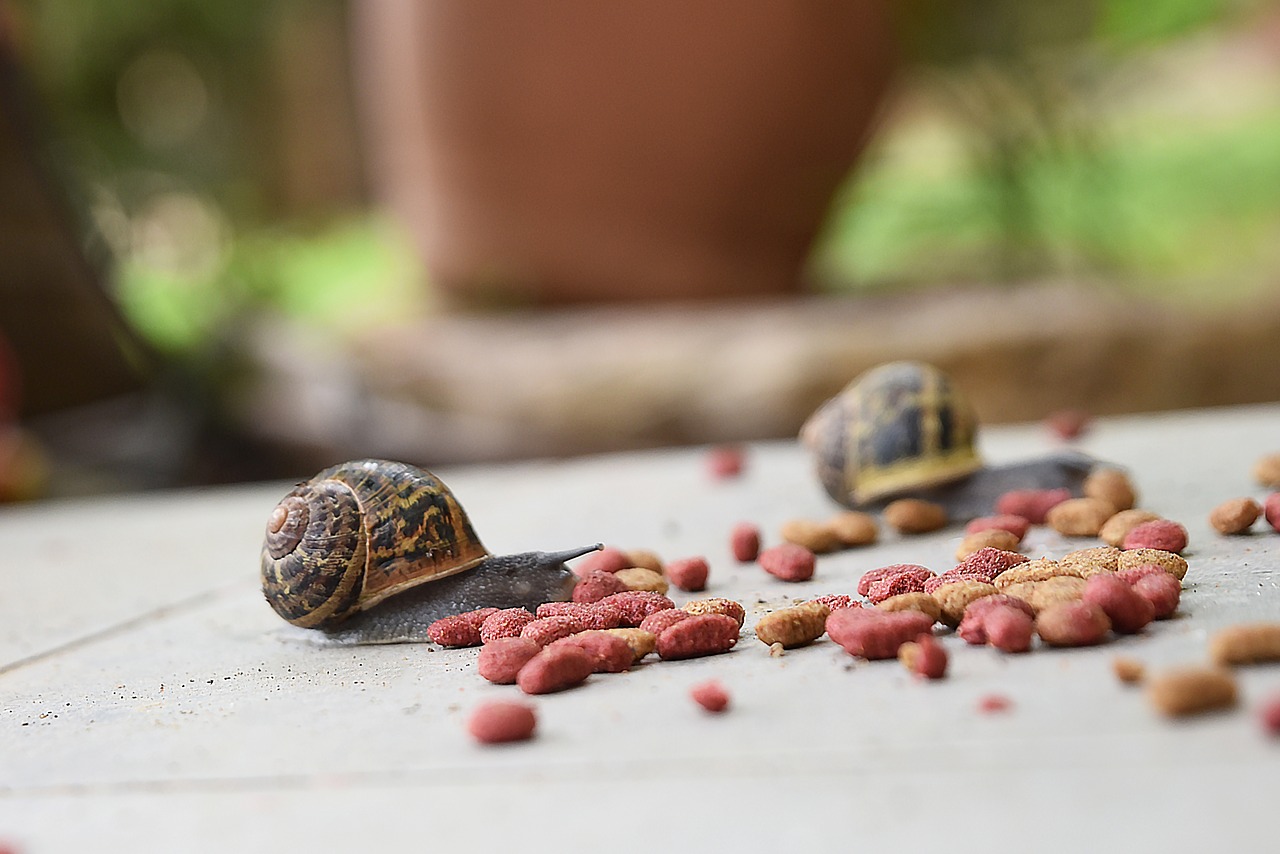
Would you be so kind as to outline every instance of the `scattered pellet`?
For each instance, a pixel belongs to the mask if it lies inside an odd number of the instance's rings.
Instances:
[[[998,498],[995,507],[995,514],[1000,515],[1014,515],[1023,517],[1032,525],[1044,524],[1049,510],[1061,503],[1072,498],[1071,490],[1064,488],[1055,489],[1038,489],[1014,490],[1005,493]]]
[[[1101,607],[1081,601],[1056,603],[1040,611],[1035,619],[1035,628],[1041,639],[1052,646],[1086,646],[1100,643],[1105,639],[1111,627],[1110,621]]]
[[[936,622],[941,618],[941,608],[937,600],[931,595],[922,591],[899,594],[882,600],[875,604],[877,608],[887,611],[897,611],[912,610],[921,612]]]
[[[1023,610],[1009,605],[1001,605],[988,611],[982,619],[982,626],[989,645],[1003,652],[1016,654],[1027,652],[1031,647],[1034,634],[1034,619]]]
[[[741,604],[731,599],[717,597],[708,599],[694,600],[687,603],[681,608],[686,612],[695,615],[710,613],[719,614],[730,617],[735,620],[740,628],[745,620],[745,610]]]
[[[866,571],[860,578],[856,589],[859,596],[868,596],[873,585],[882,580],[901,573],[925,573],[932,576],[931,570],[917,564],[907,564],[903,563],[884,566]]]
[[[706,711],[715,714],[721,713],[729,707],[730,701],[730,696],[726,689],[717,680],[709,680],[693,686],[690,690],[690,695],[693,700]]]
[[[713,480],[727,480],[739,477],[745,469],[746,463],[746,451],[741,445],[721,445],[708,448],[704,460],[707,472]]]
[[[800,582],[812,578],[816,565],[814,553],[808,549],[792,543],[786,543],[763,550],[760,554],[758,560],[762,569],[781,580],[789,582]]]
[[[1185,667],[1164,672],[1147,680],[1147,696],[1152,705],[1166,716],[1177,717],[1232,707],[1237,703],[1237,691],[1235,678],[1229,671],[1200,667]]]
[[[761,547],[761,535],[759,527],[749,522],[740,522],[733,527],[730,536],[730,547],[735,559],[742,563],[754,562],[759,555]]]
[[[664,574],[664,564],[660,557],[654,552],[647,550],[627,550],[625,554],[629,562],[630,566],[639,567],[651,570],[660,574]]]
[[[965,528],[966,534],[971,534],[989,530],[1004,530],[1014,535],[1020,543],[1025,537],[1030,525],[1027,519],[1021,516],[1006,514],[976,518],[967,523]]]
[[[519,671],[536,655],[541,651],[542,647],[532,639],[516,636],[495,639],[485,644],[478,655],[477,668],[480,676],[490,682],[498,684],[514,684]]]
[[[622,614],[617,608],[600,603],[550,602],[538,606],[535,613],[538,618],[557,616],[567,616],[575,618],[584,630],[599,630],[620,627],[623,620]]]
[[[1028,602],[1038,614],[1045,609],[1053,605],[1074,602],[1081,599],[1086,582],[1082,579],[1072,576],[1057,576],[1044,581],[1032,583]],[[1012,588],[1006,588],[1005,592],[1009,593]]]
[[[931,680],[940,679],[946,675],[948,656],[945,649],[932,635],[924,634],[913,640],[900,645],[897,657],[907,670],[919,677]]]
[[[1280,532],[1280,491],[1267,496],[1263,503],[1264,515],[1267,522],[1275,531]]]
[[[597,602],[611,595],[627,590],[626,584],[612,572],[601,570],[592,570],[581,578],[579,582],[575,585],[572,594],[572,601],[579,603],[590,603]]]
[[[1091,427],[1092,418],[1091,414],[1084,410],[1076,409],[1064,409],[1055,411],[1046,416],[1044,420],[1045,427],[1055,436],[1064,441],[1071,441],[1083,435]]]
[[[923,592],[925,581],[933,577],[933,573],[927,569],[917,568],[903,570],[885,575],[870,585],[866,597],[873,603],[878,603],[894,596],[912,592]]]
[[[726,652],[736,644],[739,636],[739,626],[732,618],[717,614],[700,614],[676,623],[657,636],[657,652],[663,660],[673,660],[707,656]]]
[[[1127,550],[1134,549],[1154,549],[1178,554],[1187,547],[1188,535],[1186,529],[1181,525],[1173,521],[1161,519],[1142,523],[1136,526],[1127,533],[1121,547]]]
[[[1216,665],[1231,666],[1280,661],[1280,624],[1272,621],[1234,625],[1218,631],[1210,640],[1210,658]]]
[[[963,561],[975,553],[983,549],[990,548],[1003,551],[1012,551],[1016,549],[1020,542],[1019,538],[1009,531],[1001,529],[991,529],[968,534],[963,538],[956,551],[955,556],[958,561]]]
[[[525,625],[535,619],[534,614],[523,608],[512,608],[498,611],[487,617],[481,625],[480,634],[482,642],[487,644],[498,638],[518,636]]]
[[[1264,702],[1259,708],[1259,719],[1265,733],[1272,736],[1280,736],[1280,695],[1276,695]]]
[[[825,524],[805,519],[792,519],[782,525],[779,532],[782,541],[804,547],[816,554],[823,554],[835,551],[842,547],[842,542],[835,532]]]
[[[520,669],[515,682],[525,694],[540,694],[553,693],[573,687],[585,681],[595,670],[596,663],[593,657],[580,647],[570,645],[546,646]]]
[[[603,630],[604,633],[621,638],[629,647],[633,655],[633,663],[637,663],[656,649],[656,635],[638,628],[630,628],[618,628]]]
[[[872,660],[895,658],[902,644],[930,632],[933,622],[929,617],[916,611],[887,612],[866,608],[860,609],[843,609],[832,612],[827,619],[827,635],[850,654]]]
[[[455,648],[460,648],[476,646],[482,643],[479,627],[474,621],[461,614],[445,617],[435,621],[427,627],[428,638],[432,641],[443,646]]]
[[[862,607],[862,603],[851,596],[846,594],[829,594],[823,596],[817,597],[809,601],[826,605],[832,611],[844,608],[858,608]]]
[[[949,520],[946,510],[942,505],[920,499],[904,498],[890,502],[883,510],[883,516],[885,523],[898,532],[904,534],[921,534],[938,530],[946,526]]]
[[[1059,558],[1057,564],[1068,571],[1064,574],[1077,575],[1086,579],[1098,573],[1113,573],[1118,570],[1120,549],[1112,546],[1105,546],[1075,550]]]
[[[1057,561],[1047,558],[1040,558],[1011,568],[993,578],[992,582],[997,588],[1005,589],[1013,585],[1028,582],[1038,582],[1061,576],[1076,577],[1081,577],[1079,571],[1073,567],[1064,567]]]
[[[1256,461],[1253,467],[1253,475],[1256,481],[1262,486],[1273,489],[1280,488],[1280,453],[1272,453],[1263,456]]]
[[[875,542],[878,537],[878,528],[874,515],[857,511],[849,511],[838,514],[827,521],[826,525],[837,537],[844,546],[849,547],[869,545]]]
[[[1085,497],[1099,499],[1111,505],[1117,512],[1131,509],[1135,506],[1137,499],[1136,491],[1127,475],[1122,470],[1106,467],[1102,467],[1094,470],[1086,477],[1082,485],[1082,491]]]
[[[491,701],[480,705],[472,713],[467,722],[467,730],[479,743],[492,744],[528,740],[532,737],[536,728],[536,716],[534,708],[528,704],[508,701]]]
[[[980,698],[978,704],[978,710],[984,714],[999,713],[1007,711],[1012,708],[1013,703],[1007,696],[999,694],[988,694]]]
[[[573,571],[580,577],[584,578],[594,571],[614,573],[622,569],[634,566],[628,554],[622,550],[611,546],[606,547],[585,556],[573,567]]]
[[[567,616],[551,616],[553,617],[537,618],[529,622],[521,629],[520,636],[534,641],[541,646],[546,646],[556,640],[575,634],[583,629],[582,625],[576,618]]]
[[[1166,572],[1156,573],[1138,578],[1133,584],[1134,591],[1152,604],[1154,619],[1158,620],[1170,617],[1176,612],[1180,602],[1181,582]]]
[[[554,641],[550,646],[569,645],[577,647],[587,653],[594,662],[594,673],[615,673],[627,671],[635,660],[632,648],[625,639],[602,630],[591,630],[574,634]]]
[[[630,567],[619,571],[613,575],[624,584],[627,590],[634,591],[648,591],[665,595],[668,591],[670,585],[667,579],[657,572],[641,567]]]
[[[1210,523],[1220,534],[1231,535],[1246,533],[1263,512],[1262,506],[1252,498],[1245,497],[1228,500],[1215,507],[1210,513],[1209,518]]]
[[[710,568],[707,560],[700,556],[697,556],[670,561],[666,568],[667,577],[672,585],[685,592],[695,592],[704,590],[707,584]]]
[[[648,615],[675,607],[674,603],[664,595],[649,591],[623,591],[606,597],[600,601],[606,605],[616,608],[621,613],[623,627],[638,627]]]
[[[691,614],[685,610],[673,608],[653,613],[648,616],[640,623],[639,628],[645,631],[658,635],[667,628],[682,620],[690,618]]]
[[[1114,506],[1102,499],[1085,497],[1069,499],[1053,507],[1046,515],[1046,523],[1056,531],[1068,537],[1096,537],[1105,523],[1116,511]]]
[[[987,582],[966,580],[944,585],[935,590],[931,595],[937,600],[940,607],[940,621],[947,625],[954,627],[958,626],[968,605],[983,597],[996,594],[998,590],[995,586]]]
[[[770,646],[777,643],[788,649],[806,645],[818,639],[825,631],[825,624],[830,612],[829,607],[820,603],[810,602],[777,610],[760,618],[755,625],[755,636],[763,643]]]
[[[1154,605],[1127,583],[1114,575],[1097,575],[1087,580],[1082,595],[1082,601],[1095,605],[1102,609],[1110,620],[1112,629],[1119,634],[1131,634],[1141,631],[1155,618]]]
[[[1162,550],[1150,548],[1137,548],[1122,551],[1117,557],[1117,567],[1119,571],[1149,564],[1159,566],[1180,581],[1184,578],[1188,567],[1187,561],[1179,555]]]
[[[1113,672],[1119,681],[1126,684],[1139,684],[1145,676],[1145,667],[1142,662],[1132,658],[1120,656],[1113,659],[1112,664]]]

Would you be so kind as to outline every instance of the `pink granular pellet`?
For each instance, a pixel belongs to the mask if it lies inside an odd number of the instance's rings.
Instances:
[[[1180,553],[1187,547],[1188,536],[1186,529],[1176,522],[1161,519],[1141,523],[1130,530],[1123,539],[1122,546],[1125,550],[1144,548],[1156,549],[1169,552]]]
[[[1133,586],[1142,578],[1153,575],[1171,575],[1163,567],[1153,564],[1144,564],[1134,567],[1126,568],[1115,573],[1116,577]]]
[[[902,644],[930,632],[933,622],[929,616],[917,611],[904,611],[888,612],[876,609],[861,608],[857,609],[843,609],[832,612],[825,623],[828,636],[850,654],[871,660],[895,658]]]
[[[576,618],[584,630],[591,630],[615,628],[621,626],[623,618],[621,612],[611,606],[598,603],[550,602],[539,605],[536,611],[536,617],[566,616]]]
[[[926,581],[934,576],[932,572],[924,568],[908,569],[882,577],[869,586],[867,597],[871,602],[877,604],[893,596],[915,592],[922,592]]]
[[[730,535],[730,547],[735,559],[740,562],[745,563],[754,561],[758,558],[761,547],[761,533],[759,527],[749,522],[741,522],[734,526]]]
[[[1065,488],[1050,489],[1013,490],[1002,495],[996,500],[995,511],[996,515],[1014,515],[1023,517],[1032,525],[1044,525],[1046,516],[1049,510],[1072,497],[1071,491]]]
[[[931,634],[922,634],[916,638],[915,642],[918,647],[912,670],[915,675],[931,680],[943,678],[946,673],[948,662],[948,656],[942,645],[935,640]]]
[[[639,628],[655,635],[661,634],[667,628],[693,615],[681,609],[672,608],[650,614],[640,623]]]
[[[473,624],[478,629],[488,617],[497,612],[501,609],[494,607],[487,607],[461,613],[458,616],[465,619]]]
[[[1259,710],[1259,719],[1266,733],[1273,736],[1280,736],[1280,695],[1275,695],[1262,704]]]
[[[740,630],[736,620],[727,616],[709,613],[691,616],[665,629],[657,638],[656,648],[659,655],[663,660],[687,659],[724,653],[736,645]]]
[[[762,569],[783,581],[798,582],[812,578],[816,565],[816,558],[812,551],[800,545],[789,543],[784,543],[764,550],[760,554],[758,560]]]
[[[710,448],[706,453],[705,464],[708,472],[713,479],[720,480],[735,478],[741,474],[745,466],[746,458],[745,450],[741,446],[735,445],[721,445]]]
[[[1155,619],[1166,619],[1176,612],[1180,602],[1181,581],[1166,572],[1152,574],[1138,579],[1133,585],[1134,591],[1152,604]]]
[[[866,572],[860,577],[856,590],[859,595],[864,596],[868,595],[873,584],[888,577],[904,572],[917,572],[922,571],[931,575],[931,571],[922,566],[914,564],[895,564],[873,569]]]
[[[965,527],[965,532],[968,534],[981,532],[989,530],[1004,530],[1014,535],[1020,541],[1025,537],[1030,524],[1028,520],[1021,516],[1009,514],[982,517],[971,520]]]
[[[597,571],[614,573],[634,565],[628,556],[621,550],[615,547],[606,547],[584,557],[573,567],[573,571],[581,578],[585,578],[591,573]]]
[[[540,652],[542,647],[531,639],[517,636],[496,639],[484,645],[479,654],[477,661],[477,669],[480,676],[490,682],[498,684],[514,684],[521,668]]]
[[[712,713],[721,713],[728,708],[730,701],[730,696],[724,687],[717,680],[709,680],[693,686],[690,690],[690,695],[695,702],[705,710]]]
[[[829,609],[833,611],[844,608],[861,608],[863,604],[847,594],[829,594],[818,597],[810,601],[826,605]]]
[[[990,547],[984,547],[969,555],[954,570],[958,572],[977,572],[986,575],[988,582],[1010,568],[1029,561],[1028,557],[1022,554]]]
[[[709,574],[709,566],[707,560],[703,557],[699,556],[669,561],[665,567],[665,574],[670,583],[682,591],[691,592],[701,591],[705,589]]]
[[[590,655],[595,663],[594,672],[618,673],[628,670],[634,661],[634,654],[631,648],[623,638],[600,631],[586,631],[554,641],[550,646],[567,645],[575,646]]]
[[[1026,653],[1031,647],[1034,634],[1034,622],[1032,617],[1018,608],[1006,605],[1002,605],[987,612],[983,619],[983,628],[989,645],[1006,653]]]
[[[527,694],[541,694],[557,692],[578,685],[594,672],[596,663],[593,657],[581,648],[573,645],[546,646],[520,670],[516,680],[518,687]]]
[[[979,711],[985,714],[1003,712],[1009,710],[1013,705],[1011,700],[1006,696],[999,694],[988,694],[979,699],[978,706]]]
[[[473,712],[468,720],[467,727],[470,734],[480,743],[492,744],[526,740],[531,738],[536,728],[536,714],[532,706],[524,703],[505,701],[491,701],[478,706]]]
[[[435,621],[428,626],[427,631],[428,638],[432,641],[443,646],[457,648],[477,646],[482,643],[479,627],[463,615],[459,614],[445,617]]]
[[[650,591],[625,591],[610,595],[600,602],[616,609],[622,616],[622,625],[628,627],[638,627],[646,617],[657,612],[674,608],[674,602],[664,595]]]
[[[1021,599],[1003,594],[997,594],[981,598],[969,604],[965,610],[957,634],[969,644],[981,645],[989,642],[986,620],[988,615],[999,609],[1011,609],[1022,613],[1026,618],[1028,632],[1035,613],[1031,606]]]
[[[1263,503],[1264,517],[1266,521],[1275,531],[1280,532],[1280,491],[1267,496]]]
[[[518,636],[524,627],[536,618],[532,613],[522,608],[513,608],[498,611],[486,618],[481,626],[480,631],[481,641],[487,644],[498,638]]]
[[[582,578],[575,586],[572,593],[572,600],[577,603],[590,603],[597,602],[609,596],[626,590],[626,584],[614,574],[601,570],[593,570]]]
[[[552,616],[533,620],[524,626],[521,631],[520,636],[533,640],[541,646],[545,646],[555,641],[583,630],[581,623],[575,617],[565,616]]]
[[[1107,615],[1115,632],[1122,634],[1132,634],[1140,631],[1154,619],[1154,605],[1122,579],[1108,574],[1097,574],[1087,579],[1082,596],[1083,601],[1100,607]]]

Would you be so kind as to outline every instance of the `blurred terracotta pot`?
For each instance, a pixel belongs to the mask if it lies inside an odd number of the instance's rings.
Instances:
[[[366,112],[366,140],[377,194],[410,226],[436,285],[464,300],[532,303],[771,294],[797,289],[804,259],[834,193],[864,142],[890,78],[894,53],[889,15],[882,0],[649,0],[642,2],[583,0],[365,0],[354,5],[358,72]]]

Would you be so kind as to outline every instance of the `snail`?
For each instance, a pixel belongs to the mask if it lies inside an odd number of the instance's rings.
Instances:
[[[923,498],[944,505],[952,521],[965,521],[991,512],[1000,494],[1015,489],[1042,489],[1066,487],[1079,496],[1084,479],[1098,462],[1084,453],[1063,451],[1037,459],[1001,466],[985,466],[974,445],[979,423],[971,406],[945,373],[923,362],[899,361],[873,367],[824,404],[804,423],[800,439],[813,455],[819,479],[830,496],[845,507],[872,510],[900,497]]]
[[[362,460],[338,464],[301,483],[280,501],[270,515],[261,555],[263,593],[271,607],[290,624],[320,631],[327,640],[355,644],[427,641],[426,627],[442,617],[483,607],[535,607],[543,602],[570,598],[575,578],[564,562],[602,548],[600,544],[559,552],[532,552],[494,557],[484,547],[454,494],[433,474],[400,462]]]

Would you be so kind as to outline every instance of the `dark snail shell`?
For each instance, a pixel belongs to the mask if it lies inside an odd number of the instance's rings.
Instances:
[[[849,507],[865,506],[894,495],[946,484],[976,472],[983,466],[974,446],[978,422],[972,409],[948,377],[937,368],[921,362],[903,361],[884,364],[864,373],[815,412],[802,428],[801,439],[813,454],[819,479],[830,496]]]
[[[434,475],[406,464],[379,460],[364,460],[335,465],[295,488],[277,505],[268,523],[261,564],[264,595],[275,611],[291,624],[308,628],[329,628],[395,594],[415,586],[472,569],[490,557],[451,491]]]

